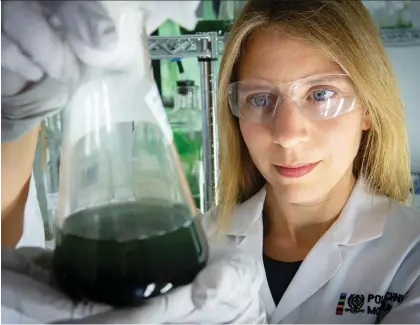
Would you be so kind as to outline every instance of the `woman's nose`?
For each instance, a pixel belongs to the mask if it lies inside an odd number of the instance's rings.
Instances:
[[[309,139],[309,135],[310,121],[300,113],[298,108],[294,102],[289,98],[285,98],[282,103],[279,104],[272,122],[272,137],[274,142],[280,145],[284,148],[292,148],[301,143],[307,142]]]

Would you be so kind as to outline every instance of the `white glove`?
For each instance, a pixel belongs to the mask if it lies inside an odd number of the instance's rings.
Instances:
[[[74,304],[67,296],[56,289],[52,283],[49,271],[45,267],[40,267],[41,263],[35,264],[32,259],[27,257],[28,251],[24,255],[18,251],[2,249],[2,323],[49,323],[53,322],[68,323],[95,323],[99,324],[124,323],[158,323],[185,324],[220,323],[241,323],[256,324],[265,322],[265,312],[259,298],[259,289],[264,275],[264,271],[259,263],[251,257],[236,249],[222,254],[214,254],[206,267],[202,270],[191,284],[177,288],[165,295],[148,300],[141,307],[126,309],[114,309],[110,306],[92,303],[84,303]]]
[[[195,11],[200,1],[173,1],[166,3],[151,1],[2,1],[2,141],[14,140],[36,126],[43,119],[54,114],[66,105],[69,89],[79,81],[81,70],[79,59],[84,64],[109,69],[126,69],[136,57],[137,46],[144,46],[147,52],[147,44],[140,44],[141,34],[144,26],[147,32],[151,32],[165,20],[172,18],[186,28],[193,28],[196,22]],[[142,19],[136,19],[136,15],[140,15]]]
[[[105,49],[115,46],[116,34],[113,23],[100,3],[93,1],[80,2],[72,1],[51,2],[49,7],[43,6],[37,1],[2,1],[2,141],[14,140],[39,124],[41,120],[63,108],[67,100],[69,86],[77,83],[80,77],[80,66],[69,44],[63,40],[70,33],[90,46]],[[57,28],[52,27],[55,18],[62,16],[67,13],[69,18],[62,22],[70,24],[61,31]],[[75,4],[64,10],[59,10],[68,3]],[[82,6],[84,10],[80,10],[76,5]],[[42,2],[46,5],[50,2]],[[53,3],[57,4],[54,8]]]

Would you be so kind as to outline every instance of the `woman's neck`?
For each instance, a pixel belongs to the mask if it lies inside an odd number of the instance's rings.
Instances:
[[[355,184],[355,179],[351,172],[340,180],[328,194],[325,198],[312,204],[301,205],[293,204],[284,200],[279,191],[269,185],[267,189],[267,195],[264,209],[265,227],[264,250],[270,257],[286,261],[303,260],[316,243],[336,220],[344,206]]]

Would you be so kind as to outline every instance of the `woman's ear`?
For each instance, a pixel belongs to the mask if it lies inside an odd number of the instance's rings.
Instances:
[[[361,128],[364,132],[365,131],[371,128],[372,124],[372,121],[370,116],[368,112],[366,110],[363,114],[361,126]]]

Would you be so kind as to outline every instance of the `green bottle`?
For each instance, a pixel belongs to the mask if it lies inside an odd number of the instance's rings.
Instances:
[[[194,81],[190,80],[179,80],[177,83],[174,106],[172,110],[168,111],[168,118],[172,128],[175,143],[193,196],[197,207],[200,208],[200,171],[202,168],[202,113],[198,106],[197,97],[197,91],[198,87],[194,85]]]

